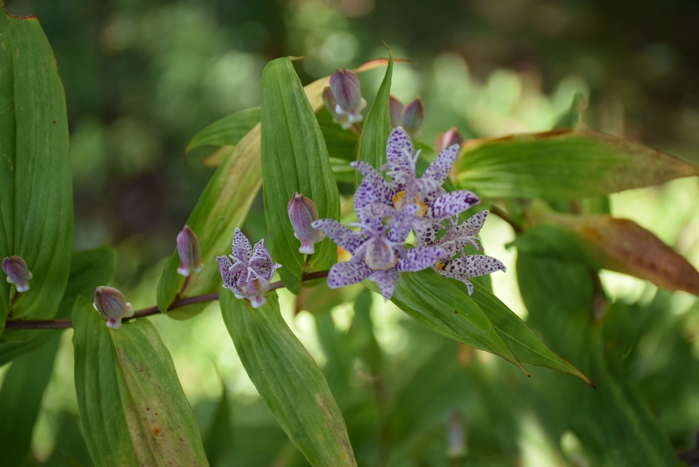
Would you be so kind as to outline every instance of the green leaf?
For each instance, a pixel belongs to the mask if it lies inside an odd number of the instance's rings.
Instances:
[[[10,16],[4,10],[0,15],[0,114],[0,258],[18,254],[24,259],[33,275],[29,291],[21,294],[9,312],[10,284],[0,280],[0,332],[4,327],[5,320],[10,313],[12,318],[39,319],[51,319],[56,313],[69,276],[73,231],[72,187],[68,127],[64,93],[52,51],[36,17],[19,18]],[[36,336],[39,331],[14,329],[3,332],[4,339],[15,342],[25,342]]]
[[[196,421],[178,380],[170,355],[152,324],[146,318],[123,324],[120,329],[109,329],[87,299],[80,297],[73,310],[75,362],[75,383],[79,408],[87,444],[93,461],[100,466],[208,466]]]
[[[189,143],[185,150],[185,154],[189,153],[192,149],[206,145],[217,146],[234,146],[260,122],[260,107],[255,107],[236,112],[220,119],[209,125],[195,135]]]
[[[593,130],[556,130],[543,133],[510,136],[502,138],[473,140],[463,146],[461,157],[456,161],[457,180],[460,187],[474,190],[480,195],[491,197],[552,198],[576,199],[610,194],[624,190],[655,185],[675,178],[699,175],[699,168],[682,160],[638,143],[594,131]]]
[[[518,366],[526,373],[520,362],[498,333],[489,318],[468,295],[464,285],[446,278],[431,269],[426,269],[415,273],[407,272],[402,273],[392,301],[411,317],[436,333],[457,341],[495,354]],[[373,287],[368,281],[363,282]]]
[[[511,310],[500,300],[481,285],[474,283],[474,293],[471,297],[485,313],[489,317],[498,333],[520,361],[570,374],[579,378],[588,384],[592,385],[589,379],[570,363],[559,356],[543,343],[541,339]]]
[[[188,286],[180,298],[217,292],[221,285],[221,280],[215,255],[228,254],[235,228],[242,225],[261,184],[261,169],[259,159],[260,126],[258,125],[236,145],[233,152],[216,171],[206,187],[186,224],[197,234],[200,243],[203,270],[192,275]],[[176,248],[174,254],[166,264],[158,285],[157,294],[157,304],[161,312],[165,312],[173,301],[178,297],[185,278],[177,273],[180,261]],[[167,314],[176,319],[188,319],[202,311],[209,303],[203,303],[181,308]],[[173,234],[173,245],[176,241],[176,234]]]
[[[112,249],[107,244],[93,249],[73,253],[69,278],[67,286],[56,316],[57,319],[69,319],[74,303],[79,295],[91,299],[97,286],[104,285],[110,281],[114,271],[115,255]],[[25,343],[12,343],[5,341],[0,341],[0,366],[47,343],[55,336],[63,331],[56,329],[54,330],[42,330],[35,339]]]
[[[3,465],[14,466],[25,465],[31,458],[31,446],[32,432],[41,406],[41,402],[44,392],[53,372],[53,364],[60,340],[57,335],[53,334],[49,344],[16,359],[5,376],[0,393],[0,449]]]
[[[390,99],[390,94],[393,66],[393,59],[389,50],[389,59],[385,75],[377,93],[377,95],[370,109],[365,122],[360,139],[359,146],[358,160],[367,162],[377,169],[383,166],[386,162],[386,145],[392,129],[390,119],[389,105]],[[357,174],[357,179],[359,182],[361,176]]]
[[[262,127],[261,150],[265,213],[270,236],[273,259],[284,266],[278,271],[286,287],[297,295],[300,291],[301,277],[304,271],[304,257],[298,250],[301,244],[295,237],[287,212],[287,204],[297,191],[315,202],[320,218],[339,219],[339,195],[328,157],[326,145],[315,114],[289,58],[281,58],[269,62],[263,71],[262,82]],[[312,256],[308,272],[327,269],[338,260],[335,245],[327,238],[315,246],[315,252]]]
[[[312,466],[355,466],[356,463],[343,418],[320,368],[289,328],[280,313],[276,292],[267,294],[267,303],[259,309],[253,309],[248,300],[239,300],[226,290],[220,296],[222,314],[239,356],[248,375],[288,436],[306,457]]]

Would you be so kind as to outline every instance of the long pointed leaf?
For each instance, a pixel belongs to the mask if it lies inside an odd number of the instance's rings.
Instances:
[[[271,241],[273,258],[284,266],[278,271],[287,288],[296,294],[300,292],[301,277],[304,267],[304,257],[299,251],[300,243],[295,237],[287,212],[287,204],[297,191],[315,202],[320,218],[339,219],[339,195],[328,157],[326,145],[315,114],[289,58],[281,58],[270,62],[264,69],[262,79],[262,104],[261,113],[262,127],[261,154],[264,191],[265,213]],[[326,270],[337,261],[336,247],[328,238],[315,245],[315,252],[311,258],[310,270]]]
[[[123,324],[120,329],[108,329],[104,321],[87,299],[80,297],[73,310],[75,361],[75,386],[87,444],[95,465],[120,467],[137,466],[208,466],[197,424],[177,377],[171,357],[151,323],[145,319]]]
[[[248,300],[238,300],[227,290],[222,292],[220,298],[223,317],[246,372],[288,436],[306,457],[312,466],[357,466],[344,421],[321,370],[289,328],[280,313],[276,293],[266,294],[267,303],[259,309],[252,308]]]
[[[73,229],[72,187],[68,127],[64,93],[52,51],[36,17],[21,18],[9,16],[4,10],[0,14],[0,130],[0,259],[17,254],[24,259],[33,275],[28,292],[22,293],[13,306],[12,318],[49,319],[55,315],[66,285],[70,269]],[[0,332],[9,311],[10,286],[4,279],[0,283]],[[36,336],[37,331],[15,329],[4,332],[3,338],[15,342],[24,342]]]

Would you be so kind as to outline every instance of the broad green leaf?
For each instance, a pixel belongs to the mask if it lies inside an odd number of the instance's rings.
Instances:
[[[576,199],[604,195],[629,189],[656,185],[675,178],[699,175],[699,168],[677,158],[636,142],[589,130],[573,129],[562,129],[542,133],[510,136],[492,139],[471,140],[462,146],[462,153],[455,165],[457,181],[460,187],[474,190],[480,195],[491,197],[550,198]]]
[[[490,319],[498,333],[520,361],[570,374],[579,378],[588,384],[592,385],[589,379],[570,363],[559,356],[543,343],[541,339],[510,309],[494,295],[479,284],[474,283],[474,293],[471,297]]]
[[[540,374],[542,380],[532,398],[537,399],[539,416],[558,427],[559,432],[570,428],[580,440],[587,452],[595,458],[594,465],[611,466],[629,465],[674,466],[679,465],[670,444],[660,425],[633,389],[624,382],[624,378],[613,374],[608,368],[610,364],[609,356],[605,355],[607,344],[603,341],[604,323],[593,323],[594,289],[589,267],[577,261],[522,252],[518,255],[517,266],[518,278],[523,299],[530,312],[530,324],[548,340],[557,352],[569,357],[591,378],[598,390],[597,394],[558,376],[554,373]]]
[[[259,107],[255,107],[236,112],[220,119],[209,125],[194,136],[189,143],[185,150],[185,154],[195,148],[207,145],[216,146],[234,146],[260,122],[260,111]]]
[[[196,420],[179,383],[171,357],[152,324],[146,318],[124,324],[117,330],[107,328],[103,319],[88,300],[82,297],[77,300],[73,311],[75,362],[75,383],[79,408],[87,444],[93,461],[100,466],[208,466]]]
[[[39,411],[43,394],[52,374],[54,361],[60,340],[56,334],[52,334],[49,344],[18,358],[13,362],[4,379],[0,393],[0,451],[2,455],[2,464],[9,466],[21,466],[27,464],[31,457],[31,445],[32,433]]]
[[[442,276],[429,268],[415,273],[403,272],[394,294],[392,301],[411,317],[436,333],[465,344],[496,354],[516,365],[526,372],[517,358],[498,333],[489,318],[464,290],[465,286]]]
[[[615,218],[605,215],[579,216],[549,213],[541,217],[545,222],[534,227],[513,243],[528,251],[556,255],[560,257],[572,257],[585,262],[592,267],[612,270],[648,280],[658,286],[673,290],[680,290],[699,295],[699,273],[686,259],[664,243],[652,233],[631,220]]]
[[[339,219],[339,195],[328,157],[327,148],[315,114],[289,58],[281,58],[269,62],[263,72],[261,89],[262,100],[261,113],[262,125],[261,152],[265,213],[274,260],[283,265],[279,273],[286,287],[297,295],[300,291],[301,277],[304,271],[304,256],[298,250],[301,244],[295,237],[287,212],[287,204],[297,191],[314,202],[321,218]],[[327,269],[337,261],[337,250],[333,242],[327,238],[315,245],[315,252],[311,258],[308,272]]]
[[[322,372],[313,359],[289,328],[280,313],[276,292],[267,294],[267,303],[259,309],[252,308],[248,300],[238,300],[229,291],[223,291],[220,297],[222,314],[239,356],[248,375],[285,432],[313,466],[356,466],[355,459],[342,415],[330,391]]]
[[[106,285],[111,278],[114,270],[115,256],[113,250],[107,244],[93,249],[73,253],[69,279],[56,316],[57,319],[69,319],[74,303],[79,295],[91,299],[97,286]],[[10,361],[43,345],[63,331],[57,330],[42,330],[35,339],[25,343],[12,343],[0,340],[0,367]]]
[[[570,128],[575,128],[579,125],[582,113],[586,110],[588,103],[583,94],[579,92],[576,92],[567,111],[560,117],[553,129]]]
[[[361,135],[359,145],[358,160],[367,162],[378,169],[384,165],[386,161],[386,145],[392,129],[390,119],[389,106],[390,92],[393,68],[393,59],[389,52],[389,58],[386,72],[375,99],[368,113]],[[357,175],[358,183],[361,179],[361,175]]]
[[[36,17],[19,18],[10,16],[3,10],[0,14],[0,116],[0,259],[17,254],[24,259],[33,275],[29,291],[21,294],[9,311],[11,287],[5,280],[0,281],[0,332],[4,328],[5,318],[50,319],[56,314],[69,275],[73,232],[72,187],[68,127],[64,93],[52,51]],[[36,336],[38,331],[14,329],[5,331],[2,337],[13,342],[25,342]]]
[[[204,267],[200,273],[193,274],[183,297],[214,293],[221,287],[221,281],[215,255],[229,254],[234,230],[243,224],[249,209],[261,185],[261,169],[259,159],[260,130],[259,124],[236,144],[234,151],[216,171],[206,187],[186,224],[198,235],[201,248],[201,256]],[[185,279],[177,273],[180,262],[176,248],[174,254],[167,263],[159,282],[157,292],[157,305],[164,313],[178,296]],[[185,307],[167,314],[175,319],[187,319],[201,312],[208,304],[204,303]],[[176,243],[176,232],[171,239]]]

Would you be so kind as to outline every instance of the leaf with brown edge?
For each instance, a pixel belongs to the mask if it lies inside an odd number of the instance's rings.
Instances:
[[[676,178],[699,175],[699,168],[680,159],[637,142],[590,130],[576,129],[559,129],[542,133],[518,135],[489,139],[477,139],[466,142],[462,147],[461,155],[455,164],[456,179],[460,187],[471,189],[481,195],[490,197],[553,198],[575,199],[599,196],[634,188],[656,185]]]
[[[577,216],[550,213],[545,216],[546,220],[575,233],[581,241],[582,247],[587,253],[600,267],[648,280],[658,286],[672,290],[682,290],[699,296],[699,273],[686,259],[660,240],[656,235],[631,220],[615,218],[607,215]]]

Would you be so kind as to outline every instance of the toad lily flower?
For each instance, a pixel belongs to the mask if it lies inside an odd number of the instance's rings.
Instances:
[[[239,299],[247,298],[251,301],[253,308],[258,308],[265,304],[266,300],[263,295],[270,289],[270,281],[274,273],[281,265],[273,262],[270,254],[264,245],[264,239],[260,240],[253,248],[247,238],[237,227],[234,234],[231,256],[216,256],[223,281],[223,287],[228,288]]]
[[[410,229],[400,225],[394,226],[388,233],[386,227],[368,223],[360,225],[361,231],[354,231],[332,219],[321,219],[313,223],[313,227],[323,231],[330,239],[353,255],[350,261],[333,265],[328,276],[328,287],[338,288],[368,279],[377,284],[385,300],[389,300],[398,283],[400,271],[418,271],[429,267],[446,254],[441,247],[428,246],[405,249],[404,242]]]
[[[428,229],[426,235],[419,238],[417,243],[423,245],[434,245],[443,248],[446,255],[437,262],[434,267],[441,275],[459,280],[466,285],[470,296],[473,292],[473,284],[467,279],[492,273],[500,270],[505,271],[505,267],[498,259],[484,255],[463,255],[456,257],[468,243],[482,251],[476,236],[482,227],[490,211],[485,210],[471,217],[459,225],[453,219],[449,219],[449,226],[442,237],[435,239],[437,233],[441,225]]]
[[[328,278],[328,287],[337,288],[368,279],[377,283],[384,299],[390,299],[399,279],[400,272],[421,270],[433,266],[443,275],[463,281],[472,293],[472,286],[467,278],[489,273],[504,268],[498,260],[485,256],[458,256],[467,243],[480,249],[476,235],[485,221],[488,211],[478,214],[460,225],[452,218],[480,202],[477,196],[469,191],[464,190],[447,193],[441,186],[446,180],[459,150],[459,145],[455,144],[442,151],[419,179],[416,175],[415,165],[419,153],[415,154],[409,135],[399,127],[390,134],[387,146],[387,163],[385,167],[393,182],[386,181],[380,172],[366,162],[356,161],[350,165],[365,175],[354,196],[354,206],[361,230],[356,231],[331,219],[321,219],[312,223],[313,227],[322,231],[335,243],[353,255],[351,261],[336,264],[331,268]],[[415,248],[406,248],[405,242],[411,230],[415,231],[417,240]],[[445,220],[450,222],[445,234],[437,238]]]

